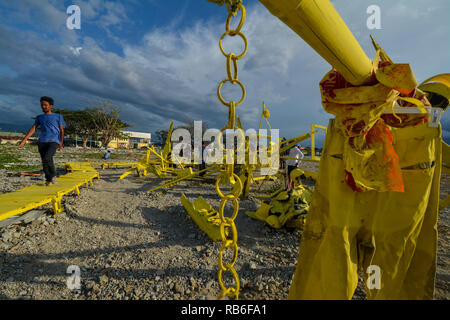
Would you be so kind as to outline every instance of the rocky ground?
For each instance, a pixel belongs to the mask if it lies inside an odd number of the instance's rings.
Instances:
[[[0,299],[214,299],[221,292],[217,280],[217,260],[220,244],[212,242],[193,222],[180,203],[180,196],[183,191],[191,201],[201,195],[217,208],[220,202],[212,183],[198,182],[183,183],[164,192],[145,193],[149,189],[160,184],[161,180],[150,175],[140,178],[131,175],[122,181],[117,179],[125,169],[108,169],[100,172],[101,179],[88,189],[82,187],[80,196],[68,195],[63,198],[65,212],[53,218],[50,210],[33,222],[5,227],[0,230]],[[302,232],[298,230],[275,230],[246,216],[244,210],[256,210],[259,204],[258,198],[251,198],[240,202],[240,210],[236,221],[239,240],[239,255],[235,266],[241,281],[240,299],[286,299],[295,267]],[[436,299],[446,299],[450,298],[449,281],[449,231],[448,209],[440,212],[438,265],[436,287]],[[33,177],[25,177],[2,169],[0,173],[0,193],[8,192],[36,182]],[[70,290],[67,285],[68,275],[67,270],[72,264],[80,268],[81,290]],[[441,193],[448,193],[449,185],[448,176],[443,176]],[[355,294],[355,299],[363,299],[365,295],[361,282]],[[266,182],[261,189],[269,190],[276,187]],[[306,164],[311,171],[317,169],[316,164]]]

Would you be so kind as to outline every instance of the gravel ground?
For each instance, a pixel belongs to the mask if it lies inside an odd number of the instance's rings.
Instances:
[[[124,169],[114,170],[100,171],[101,179],[88,189],[82,187],[80,196],[68,195],[62,198],[66,211],[53,219],[50,210],[33,223],[11,226],[0,230],[0,299],[201,299],[214,299],[221,292],[217,280],[217,260],[220,244],[212,242],[193,222],[180,203],[180,196],[183,191],[191,201],[201,195],[217,208],[220,202],[212,183],[189,182],[178,185],[164,192],[145,193],[148,189],[160,184],[161,180],[150,175],[142,178],[132,176],[117,181]],[[244,210],[256,210],[260,201],[254,197],[240,202],[240,210],[236,221],[239,240],[239,255],[235,266],[241,281],[240,299],[286,299],[295,267],[301,235],[299,230],[275,230],[246,216]],[[435,299],[446,299],[450,298],[449,281],[449,222],[447,209],[440,212],[438,264]],[[0,193],[11,191],[35,182],[36,178],[12,176],[3,170],[0,174]],[[71,265],[80,266],[81,290],[70,290],[67,286],[67,268]],[[441,194],[448,193],[449,184],[448,176],[443,175]],[[365,293],[361,282],[353,298],[363,300]],[[262,189],[274,188],[267,181]],[[310,170],[316,169],[316,164],[306,164]]]

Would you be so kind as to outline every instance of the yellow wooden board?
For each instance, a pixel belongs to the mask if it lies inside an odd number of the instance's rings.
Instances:
[[[52,202],[54,203],[54,209],[56,214],[61,210],[60,205],[61,197],[66,194],[73,191],[78,191],[79,187],[92,183],[94,178],[99,178],[99,174],[95,170],[88,172],[72,172],[58,178],[58,183],[47,186],[43,183],[36,184],[13,192],[1,194],[0,197],[0,221],[8,218],[12,216],[18,215],[46,204]]]

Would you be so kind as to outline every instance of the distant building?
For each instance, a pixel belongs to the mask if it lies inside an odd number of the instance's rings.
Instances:
[[[138,132],[126,131],[122,131],[122,133],[125,137],[113,139],[108,145],[108,148],[114,148],[139,149],[143,147],[149,146],[151,141],[151,134],[149,133]]]

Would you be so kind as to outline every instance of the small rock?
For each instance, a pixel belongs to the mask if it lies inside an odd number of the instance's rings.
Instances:
[[[89,281],[86,285],[86,289],[90,290],[94,287],[95,283],[93,281]]]
[[[92,291],[95,295],[96,294],[100,292],[100,288],[98,284],[94,284],[94,286],[92,287]]]
[[[103,284],[107,283],[109,279],[108,278],[106,275],[103,275],[99,277],[99,280],[101,284]]]
[[[2,238],[4,242],[5,242],[9,241],[12,237],[12,233],[10,231],[6,231],[2,234]]]
[[[42,220],[37,219],[39,220],[35,220],[30,224],[33,226],[37,226],[41,224],[42,222]]]
[[[175,292],[180,293],[182,295],[184,293],[184,289],[183,287],[180,283],[176,283],[174,288]]]
[[[62,212],[58,214],[57,217],[59,219],[65,218],[67,216],[66,212]]]
[[[132,291],[134,290],[134,287],[133,286],[129,286],[124,289],[124,290],[127,295]]]

